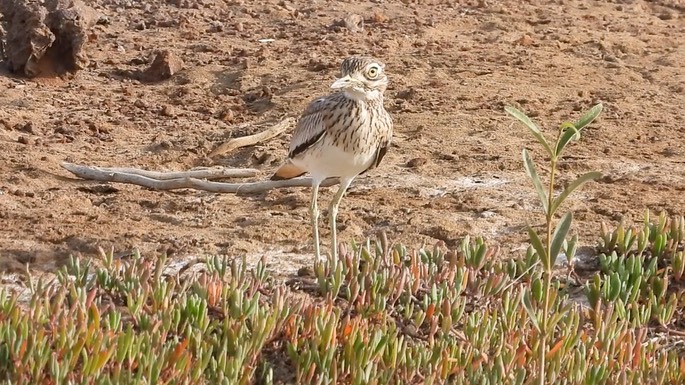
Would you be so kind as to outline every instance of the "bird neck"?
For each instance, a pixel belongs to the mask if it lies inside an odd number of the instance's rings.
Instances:
[[[383,104],[383,94],[380,90],[375,90],[366,92],[353,89],[347,89],[343,91],[346,98],[358,102],[369,104]]]

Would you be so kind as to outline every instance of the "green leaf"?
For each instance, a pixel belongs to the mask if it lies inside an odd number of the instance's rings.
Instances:
[[[556,146],[556,153],[559,157],[563,151],[563,150],[568,143],[572,140],[580,140],[580,132],[575,125],[569,122],[566,122],[561,125],[562,134],[559,139]]]
[[[562,308],[553,313],[548,322],[548,331],[551,332],[555,330],[556,326],[562,318],[566,316],[570,311],[572,307],[572,304],[567,304]]]
[[[522,301],[523,306],[529,317],[533,325],[539,333],[541,331],[539,323],[532,304],[530,291],[524,288],[522,291]]]
[[[528,225],[528,231],[531,243],[534,248],[538,254],[538,258],[543,261],[543,264],[545,264],[547,259],[546,256],[545,249],[539,237],[535,231],[534,231],[530,225]],[[549,268],[546,265],[545,268]]]
[[[549,211],[548,210],[548,199],[547,194],[541,182],[536,170],[535,165],[532,160],[527,150],[525,148],[522,153],[524,164],[525,170],[527,174],[531,180],[535,188],[543,207],[544,214],[547,215]]]
[[[590,124],[592,121],[596,119],[603,109],[603,105],[600,103],[593,107],[580,118],[579,120],[574,123],[576,129],[580,131],[586,126]]]
[[[560,251],[567,234],[568,234],[572,220],[572,213],[568,211],[561,219],[557,225],[553,234],[550,252],[550,266],[556,259]]]
[[[587,182],[598,178],[602,176],[601,172],[589,172],[580,176],[567,186],[561,194],[553,200],[551,211],[553,214],[558,208],[573,191]]]
[[[556,155],[560,156],[567,144],[572,140],[579,140],[580,136],[581,130],[592,122],[599,115],[603,108],[601,103],[592,108],[575,123],[566,122],[561,125],[562,134],[559,139],[556,146]]]
[[[524,113],[515,108],[510,106],[506,106],[505,111],[512,116],[520,121],[529,128],[538,141],[540,143],[544,146],[550,157],[555,157],[549,144],[539,129],[533,121]]]
[[[538,302],[542,302],[544,293],[543,290],[543,284],[541,279],[537,278],[531,282],[531,292],[534,299]]]
[[[606,299],[612,302],[617,300],[619,296],[621,287],[621,281],[618,273],[614,272],[609,276],[609,291]]]

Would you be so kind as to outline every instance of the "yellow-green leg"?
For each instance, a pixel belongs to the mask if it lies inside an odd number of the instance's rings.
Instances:
[[[332,242],[331,244],[333,260],[337,260],[338,245],[337,240],[337,230],[336,221],[338,212],[339,204],[344,194],[354,178],[347,178],[345,179],[341,179],[339,188],[334,197],[332,198],[329,209],[329,218],[331,229],[331,234]]]
[[[321,181],[315,179],[312,183],[312,196],[310,208],[310,213],[311,221],[313,229],[313,233],[315,252],[316,260],[321,261],[320,249],[319,234],[318,224],[319,212],[317,200],[318,200],[318,192]]]

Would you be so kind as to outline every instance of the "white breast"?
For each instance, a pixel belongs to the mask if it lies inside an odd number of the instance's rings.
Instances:
[[[341,147],[328,144],[325,137],[322,142],[302,156],[291,160],[296,166],[309,172],[314,178],[341,177],[351,177],[357,175],[370,167],[375,159],[375,148],[357,152],[355,153],[344,151]]]

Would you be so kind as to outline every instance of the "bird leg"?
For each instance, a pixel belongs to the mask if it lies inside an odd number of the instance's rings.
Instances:
[[[339,204],[345,192],[351,183],[354,178],[341,178],[340,182],[340,186],[334,197],[332,198],[329,209],[329,220],[331,228],[332,245],[331,243],[333,260],[337,260],[338,245],[337,240],[337,232],[336,219],[337,217]]]
[[[319,235],[318,222],[319,212],[317,200],[318,200],[318,194],[319,186],[321,182],[317,179],[313,179],[312,186],[312,197],[310,209],[310,213],[311,221],[313,229],[313,233],[315,252],[316,260],[319,261],[321,260],[320,248]]]

